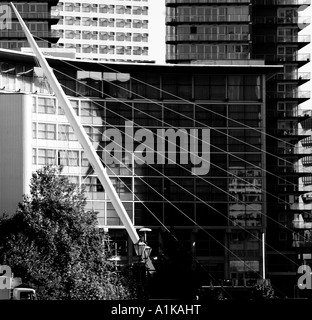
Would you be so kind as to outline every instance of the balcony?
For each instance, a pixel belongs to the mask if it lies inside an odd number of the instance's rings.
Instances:
[[[311,36],[309,35],[304,35],[284,36],[264,35],[258,35],[254,37],[255,44],[256,43],[301,43],[299,42],[309,44],[311,39]]]
[[[176,60],[180,61],[201,60],[244,60],[249,59],[249,53],[217,53],[205,54],[197,53],[199,54],[187,53],[176,54],[174,53],[168,53],[166,57],[166,58],[169,62],[171,60],[178,61]]]
[[[189,15],[185,16],[169,17],[166,18],[166,23],[174,24],[175,23],[207,23],[212,22],[210,23],[223,22],[236,22],[234,23],[240,22],[244,22],[249,23],[250,21],[250,15],[236,15],[232,14],[234,15],[215,15],[211,16],[203,15]]]
[[[296,128],[294,129],[279,129],[277,135],[278,133],[278,136],[286,137],[297,136],[309,137],[309,135],[304,133],[306,133],[306,130],[300,128]]]
[[[5,39],[18,38],[22,38],[20,39],[26,38],[25,32],[21,31],[1,30],[0,31],[0,38]],[[34,37],[45,38],[43,39],[50,38],[57,39],[59,38],[61,34],[55,31],[34,31],[32,33]]]
[[[305,16],[299,17],[285,17],[267,16],[261,16],[257,17],[254,17],[253,19],[253,23],[256,24],[289,24],[298,25],[298,24],[306,26],[310,24],[311,22],[311,17],[308,16],[304,17]]]
[[[271,99],[303,99],[305,100],[310,99],[310,91],[294,91],[284,92],[268,91],[267,93],[267,97]]]
[[[298,6],[305,5],[309,5],[311,4],[311,0],[254,0],[254,5],[259,6],[265,6],[272,5],[270,6],[283,5],[294,5]]]
[[[176,42],[202,41],[249,41],[250,39],[250,35],[248,34],[181,34],[177,35],[169,35],[166,37],[166,41],[169,42],[173,41]]]
[[[273,79],[278,80],[294,80],[301,81],[305,82],[310,80],[311,78],[311,73],[309,72],[297,72],[293,73],[279,73],[273,77]]]
[[[232,0],[166,0],[166,5],[168,6],[178,4],[187,4],[191,5],[198,4],[226,4],[236,2]],[[251,0],[240,0],[239,3],[240,4],[250,4],[251,2]]]
[[[300,63],[300,67],[301,66],[306,63],[310,62],[311,57],[310,53],[294,53],[292,54],[257,54],[253,56],[256,59],[264,60],[270,62],[282,62],[280,63],[287,62],[296,62]]]
[[[38,20],[42,19],[46,20],[53,19],[59,19],[59,18],[54,16],[49,12],[20,12],[21,16],[24,20]]]
[[[312,150],[309,150],[297,147],[286,147],[288,148],[282,147],[281,149],[281,147],[277,149],[277,154],[281,156],[283,155],[286,156],[294,156],[302,158],[302,157],[311,156],[312,154]]]

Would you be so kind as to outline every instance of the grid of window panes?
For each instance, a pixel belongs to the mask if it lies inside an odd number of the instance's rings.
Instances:
[[[80,82],[74,82],[56,71],[56,75],[69,95],[76,91],[80,98],[71,96],[71,103],[100,157],[105,158],[104,148],[108,148],[112,140],[108,133],[119,132],[122,140],[116,140],[116,159],[106,168],[118,194],[134,224],[155,227],[175,225],[183,229],[199,225],[204,228],[214,228],[215,238],[224,239],[224,230],[229,226],[233,228],[244,227],[258,231],[262,226],[262,213],[265,209],[262,190],[264,186],[262,142],[263,115],[262,88],[262,77],[255,75],[222,75],[199,73],[189,74],[145,72],[127,73],[78,71],[76,77]],[[84,188],[88,199],[86,208],[97,210],[99,225],[121,226],[121,222],[66,119],[64,112],[54,97],[35,95],[33,99],[33,168],[47,164],[58,164],[63,166],[63,173],[69,176]],[[237,256],[259,269],[258,242],[243,233],[239,242],[230,234],[228,241]],[[224,255],[222,248],[211,244],[208,236],[197,234],[196,255]],[[240,274],[241,266],[236,257],[228,256],[232,271]],[[126,134],[131,141],[135,140],[128,153],[124,151]],[[151,148],[144,149],[142,141],[144,136],[148,137]],[[208,168],[203,174],[194,175],[194,169]],[[195,150],[199,151],[197,161],[190,154]],[[148,162],[142,164],[140,159]],[[163,138],[168,140],[162,144]],[[203,135],[204,129],[208,135]]]
[[[135,132],[143,128],[149,130],[156,143],[160,128],[166,131],[172,128],[185,128],[184,136],[189,141],[181,147],[184,154],[174,158],[172,154],[165,153],[164,157],[171,157],[178,164],[170,165],[167,160],[162,164],[153,164],[157,159],[157,150],[149,155],[151,165],[139,165],[134,158],[122,152],[123,156],[122,161],[128,156],[128,166],[115,162],[109,172],[130,179],[123,182],[116,180],[122,200],[135,201],[135,212],[147,210],[139,201],[144,201],[151,211],[155,213],[162,222],[169,224],[182,215],[178,210],[182,210],[201,225],[226,225],[229,213],[232,223],[251,226],[259,226],[261,222],[262,199],[261,195],[262,183],[262,174],[251,166],[262,166],[261,144],[261,80],[259,76],[251,75],[234,75],[230,76],[197,74],[185,76],[178,74],[160,74],[139,73],[132,75],[136,80],[130,79],[130,74],[120,73],[105,73],[97,74],[93,72],[77,75],[81,80],[75,89],[82,95],[95,97],[91,99],[70,99],[87,133],[100,153],[105,144],[103,134],[108,127],[115,128],[124,133],[126,120],[133,121]],[[76,138],[68,123],[50,123],[38,120],[34,125],[33,134],[37,139],[54,140],[60,142],[62,146],[44,152],[39,146],[36,151],[38,164],[50,163],[54,158],[56,163],[68,166],[80,166],[84,175],[92,170],[82,151],[73,149],[63,152],[66,143],[75,142]],[[200,135],[203,128],[210,128],[210,156],[201,160],[210,163],[209,175],[195,177],[191,171],[196,165],[182,163],[181,158],[191,152],[191,128],[197,128]],[[52,98],[36,97],[36,109],[38,114],[42,113],[63,116],[63,111]],[[90,199],[105,199],[104,193],[95,177],[88,182],[88,195]],[[134,220],[136,224],[158,224],[151,214],[135,214]],[[176,102],[178,95],[186,99],[193,99],[193,94],[200,104]],[[192,225],[192,221],[183,217],[178,220],[181,225]],[[144,98],[157,99],[156,103],[138,102]],[[114,100],[135,97],[138,103],[131,100],[120,102]],[[114,98],[109,101],[100,99],[103,91],[106,97]],[[230,179],[229,172],[240,178]],[[228,211],[228,201],[234,202]],[[88,85],[83,86],[84,76]],[[255,129],[247,129],[241,123]],[[223,102],[226,96],[229,103]],[[174,207],[167,202],[175,203]],[[137,174],[142,178],[134,178]]]

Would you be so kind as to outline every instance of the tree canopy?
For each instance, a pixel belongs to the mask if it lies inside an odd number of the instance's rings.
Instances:
[[[39,299],[129,299],[135,297],[134,285],[130,283],[128,277],[116,271],[113,263],[107,260],[110,256],[109,236],[97,228],[97,217],[95,212],[85,211],[86,199],[84,192],[71,183],[67,177],[60,175],[61,167],[47,166],[33,173],[30,185],[30,194],[24,196],[15,214],[11,217],[4,215],[0,220],[0,263],[10,266],[15,276],[22,278],[23,282],[37,289],[37,295]]]

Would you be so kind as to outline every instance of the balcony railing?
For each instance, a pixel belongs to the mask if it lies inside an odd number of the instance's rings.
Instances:
[[[306,43],[310,43],[311,37],[310,35],[306,35],[284,36],[263,35],[262,35],[258,35],[254,37],[255,43],[266,43],[270,42],[271,43],[283,43],[287,42],[294,43],[302,42]]]
[[[294,91],[284,92],[268,91],[267,94],[268,98],[279,99],[283,99],[287,98],[292,99],[309,99],[310,97],[310,91]]]
[[[280,80],[310,80],[311,78],[311,73],[309,72],[298,72],[294,73],[279,73],[273,77],[275,78],[273,79]]]
[[[251,0],[166,0],[166,4],[192,4],[201,3],[208,4],[227,3],[233,3],[237,4],[238,3],[242,4],[244,3],[248,4],[251,3]]]
[[[256,59],[260,59],[268,61],[277,61],[281,62],[288,61],[305,61],[309,62],[311,57],[310,53],[295,53],[291,54],[258,54],[254,55],[255,60]]]
[[[190,53],[182,54],[169,53],[168,55],[167,53],[167,59],[170,60],[232,60],[230,59],[237,60],[241,59],[243,60],[245,59],[249,59],[249,53],[228,53],[198,54],[194,54]]]
[[[255,17],[253,18],[253,22],[256,24],[298,24],[307,25],[311,23],[311,17],[307,16],[307,17],[286,17],[266,16],[262,16],[260,17]]]
[[[166,38],[167,41],[249,41],[250,39],[250,35],[248,34],[182,34],[178,35],[168,35]]]
[[[254,5],[291,5],[309,5],[311,4],[311,0],[254,0]]]
[[[171,23],[182,23],[187,22],[185,23],[202,22],[250,22],[250,15],[236,15],[232,14],[234,15],[215,15],[211,16],[205,15],[189,15],[185,16],[169,17],[166,18],[166,22]]]
[[[20,12],[21,15],[23,19],[54,19],[58,17],[51,16],[53,15],[49,12]]]
[[[25,33],[22,31],[18,31],[4,30],[0,30],[0,38],[26,38]],[[45,38],[59,38],[61,34],[57,32],[53,31],[35,31],[31,33],[36,37]]]

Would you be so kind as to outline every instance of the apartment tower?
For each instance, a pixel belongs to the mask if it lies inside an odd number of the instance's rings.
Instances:
[[[81,2],[73,0],[59,1],[57,6],[53,7],[52,15],[60,19],[57,25],[52,26],[52,30],[57,30],[60,34],[60,39],[58,45],[75,50],[77,58],[113,61],[146,61],[150,60],[149,53],[149,21],[150,17],[149,6],[149,0],[128,0],[124,1],[120,0],[115,1],[111,0],[101,1],[98,0]]]

